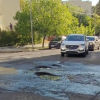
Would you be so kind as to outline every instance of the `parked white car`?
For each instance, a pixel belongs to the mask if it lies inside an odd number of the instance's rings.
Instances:
[[[88,54],[88,48],[89,42],[86,37],[85,35],[79,34],[71,34],[69,35],[68,35],[66,39],[61,43],[61,54],[62,58],[65,54],[82,54],[85,58],[86,54]]]
[[[99,51],[100,47],[100,42],[97,36],[87,36],[87,39],[89,39],[89,48],[88,46],[89,50],[95,51],[93,50],[98,49]]]

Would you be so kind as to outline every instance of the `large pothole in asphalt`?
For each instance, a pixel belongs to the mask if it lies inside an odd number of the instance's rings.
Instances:
[[[52,66],[59,67],[61,67],[61,65],[57,64],[52,64]]]
[[[50,69],[51,67],[43,65],[39,65],[41,66],[36,66],[36,68],[41,69]]]
[[[94,95],[94,94],[99,92],[100,90],[100,66],[92,65],[85,65],[78,63],[67,62],[59,63],[61,62],[47,61],[37,61],[33,63],[35,64],[26,65],[22,65],[17,68],[12,70],[12,68],[10,69],[0,68],[0,73],[2,73],[6,72],[7,74],[4,75],[0,74],[0,84],[1,82],[0,87],[1,87],[8,90],[19,91],[20,88],[20,91],[30,92],[42,95],[47,96],[55,97],[62,100],[67,100],[66,97],[66,93],[70,92],[75,93],[85,94]],[[10,64],[9,66],[11,66]],[[10,73],[12,74],[9,74]]]
[[[60,79],[60,76],[55,75],[47,72],[35,72],[36,75],[43,79],[52,80],[56,81]]]

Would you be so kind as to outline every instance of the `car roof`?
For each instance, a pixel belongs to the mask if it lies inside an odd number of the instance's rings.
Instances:
[[[84,36],[84,34],[69,34],[71,36],[72,35],[76,36],[74,35],[79,36]]]
[[[95,37],[96,39],[96,36],[85,36],[88,37]]]

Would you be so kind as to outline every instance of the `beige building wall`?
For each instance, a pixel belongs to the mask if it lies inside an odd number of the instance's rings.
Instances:
[[[9,26],[11,22],[13,26],[13,28],[16,22],[13,18],[18,10],[19,12],[20,10],[20,1],[18,0],[0,0],[0,26],[1,30],[6,30],[11,28]]]
[[[63,1],[63,4],[68,3],[70,3],[81,8],[85,11],[86,11],[87,14],[91,16],[92,12],[92,2],[91,1],[87,1],[77,0],[70,0],[68,1]]]

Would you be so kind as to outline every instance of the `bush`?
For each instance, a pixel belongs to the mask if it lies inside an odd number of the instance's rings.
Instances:
[[[26,35],[23,35],[13,31],[8,31],[10,32],[4,31],[0,31],[0,46],[3,46],[1,47],[5,46],[9,46],[18,45],[22,45],[31,44],[32,43],[31,36],[30,34]],[[41,43],[42,41],[42,40],[41,36],[34,34],[33,38],[34,42],[34,44]]]

